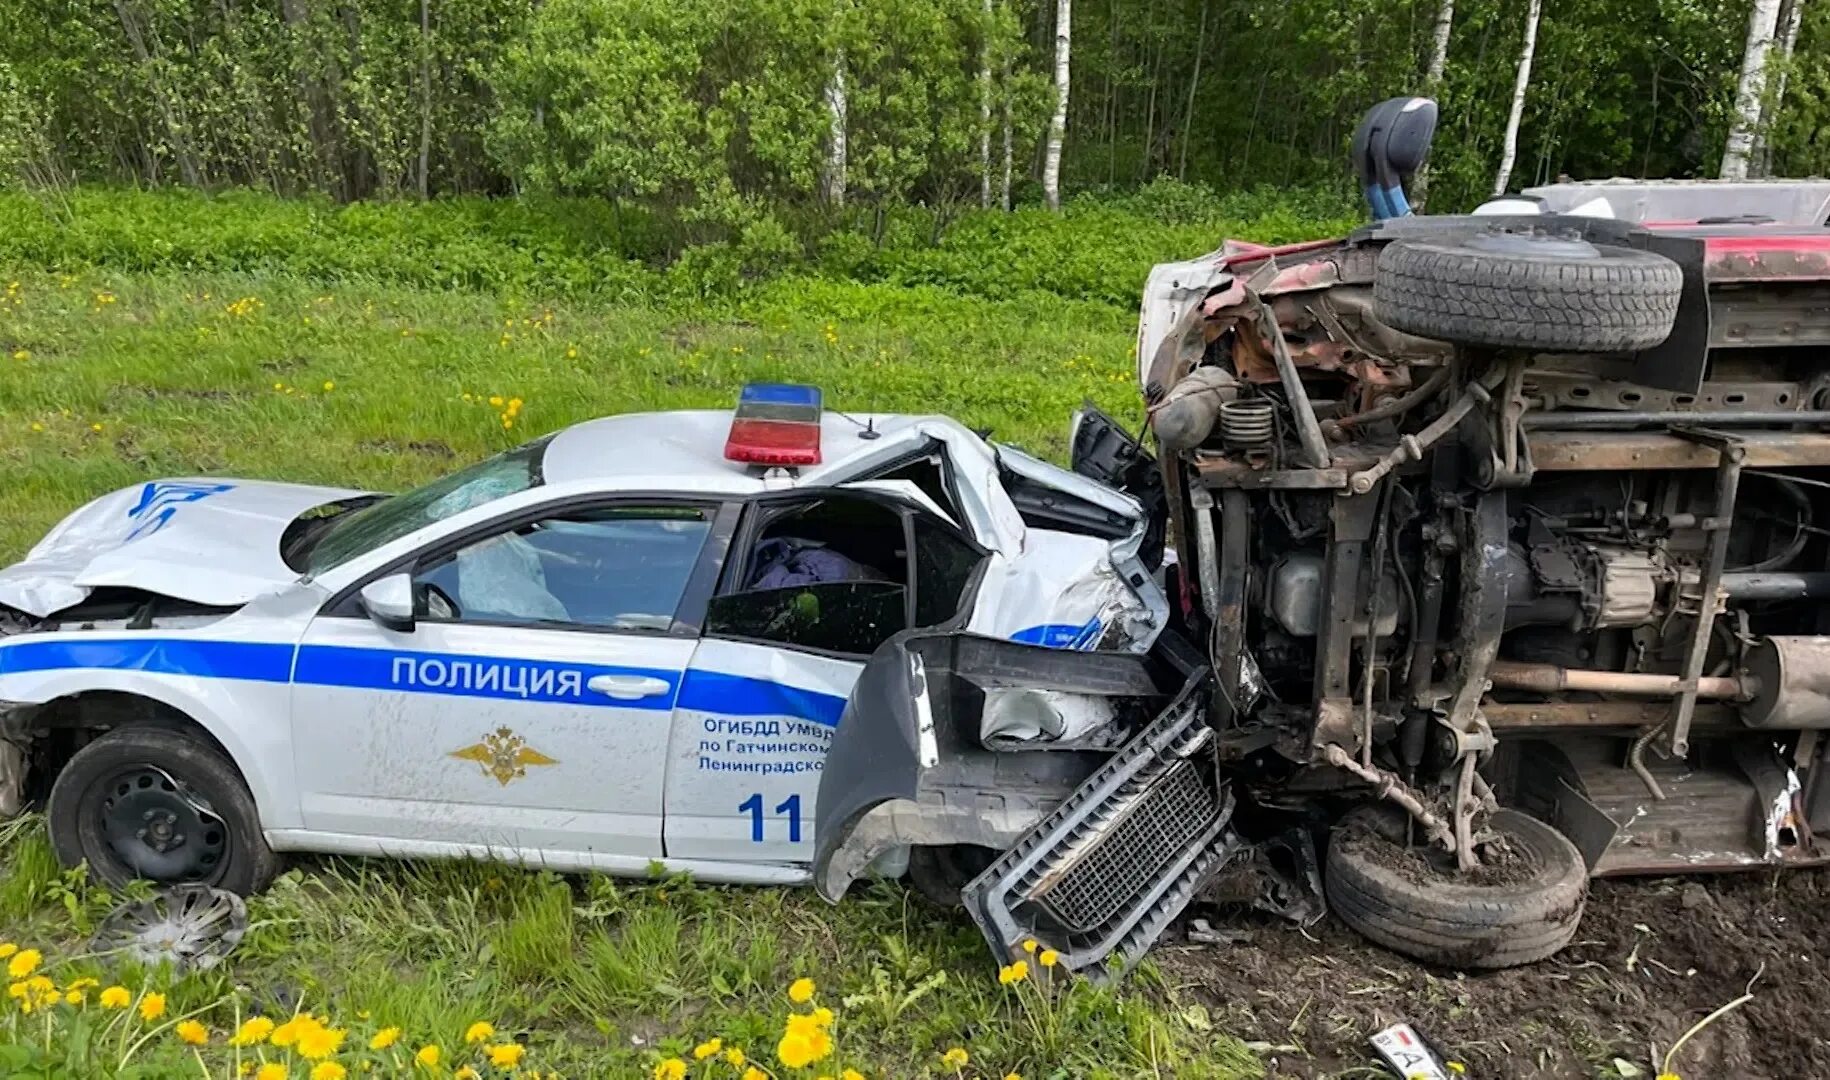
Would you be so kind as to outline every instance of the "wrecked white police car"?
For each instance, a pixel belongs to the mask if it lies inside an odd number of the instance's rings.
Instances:
[[[1138,558],[1149,537],[1135,500],[934,417],[825,415],[811,389],[755,385],[732,411],[628,415],[583,423],[400,496],[262,482],[187,479],[148,483],[103,497],[73,514],[0,578],[0,809],[43,804],[58,856],[113,884],[132,878],[259,890],[286,851],[507,858],[556,868],[642,875],[656,862],[712,882],[791,883],[807,880],[817,820],[816,788],[829,740],[866,657],[893,634],[929,626],[1069,649],[1148,650],[1167,617],[1165,598]],[[1020,737],[1036,716],[1014,710],[1008,725]]]

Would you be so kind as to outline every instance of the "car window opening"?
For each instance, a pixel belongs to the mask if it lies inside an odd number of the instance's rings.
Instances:
[[[414,576],[424,616],[432,620],[654,632],[668,632],[711,528],[711,513],[693,506],[590,510],[538,521],[475,542],[422,567]]]

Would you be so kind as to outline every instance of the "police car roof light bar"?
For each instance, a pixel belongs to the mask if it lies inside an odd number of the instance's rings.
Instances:
[[[736,462],[773,466],[805,466],[821,464],[822,393],[817,387],[793,384],[752,383],[743,387],[723,453],[727,459]]]

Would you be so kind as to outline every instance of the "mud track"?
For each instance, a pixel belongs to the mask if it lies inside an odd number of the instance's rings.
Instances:
[[[1448,1057],[1465,1064],[1470,1078],[1616,1076],[1614,1058],[1623,1058],[1652,1080],[1672,1044],[1697,1021],[1751,989],[1754,1000],[1713,1023],[1685,1044],[1672,1069],[1688,1080],[1706,1077],[1775,1078],[1830,1077],[1830,963],[1830,869],[1681,879],[1596,882],[1576,941],[1553,959],[1520,969],[1472,975],[1420,965],[1364,942],[1332,918],[1305,932],[1271,919],[1222,911],[1206,912],[1218,929],[1249,933],[1249,939],[1230,945],[1165,944],[1152,954],[1181,998],[1206,1006],[1214,1028],[1260,1044],[1271,1076],[1321,1077],[1371,1065],[1366,1037],[1392,1022],[1410,1020]]]

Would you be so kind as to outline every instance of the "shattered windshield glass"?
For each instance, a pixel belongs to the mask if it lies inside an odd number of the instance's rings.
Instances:
[[[541,464],[549,439],[541,439],[484,461],[408,493],[396,496],[340,518],[319,536],[303,558],[305,574],[315,576],[413,532],[484,503],[528,490],[541,484]]]

